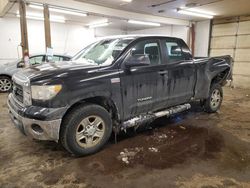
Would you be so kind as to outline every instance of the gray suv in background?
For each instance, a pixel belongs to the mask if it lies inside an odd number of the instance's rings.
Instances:
[[[13,62],[11,62],[0,64],[0,93],[7,92],[9,92],[12,88],[12,82],[11,78],[13,74],[20,70],[22,67],[23,69],[23,63],[20,59]],[[38,54],[30,57],[30,64],[33,65],[41,64],[42,63],[47,62],[45,54]],[[71,58],[70,56],[62,55],[54,55],[51,61],[49,62],[62,61],[67,61],[71,60]]]

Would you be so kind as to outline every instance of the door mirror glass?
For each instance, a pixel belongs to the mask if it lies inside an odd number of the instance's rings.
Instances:
[[[148,56],[149,55],[141,54],[131,54],[126,58],[125,62],[125,66],[128,68],[139,66],[145,66],[150,65],[150,60]]]

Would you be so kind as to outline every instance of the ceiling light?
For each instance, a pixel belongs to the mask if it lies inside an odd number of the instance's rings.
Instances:
[[[29,4],[28,6],[31,8],[42,10],[43,10],[43,5],[41,4],[42,5],[38,4],[40,5],[36,4]]]
[[[135,24],[143,25],[156,26],[161,26],[161,24],[160,23],[148,22],[139,21],[133,20],[128,20],[128,23]]]
[[[108,26],[111,22],[110,23],[108,19],[99,19],[101,20],[97,20],[86,25],[90,27],[89,28],[101,27]]]
[[[28,12],[26,14],[26,18],[30,19],[39,20],[44,20],[44,18],[43,14],[40,14]],[[65,18],[62,16],[57,16],[51,15],[50,17],[50,21],[53,22],[65,23]],[[17,12],[16,16],[19,17],[20,17],[20,15],[18,11]]]
[[[204,13],[193,12],[188,10],[178,9],[177,8],[177,12],[181,14],[193,16],[206,18],[211,19],[213,18],[213,15],[204,14]]]
[[[207,11],[197,8],[192,8],[184,7],[179,8],[182,10],[187,10],[187,11],[199,13],[208,15],[213,16],[217,15],[213,12]]]
[[[52,8],[52,7],[48,9],[52,12],[54,12],[66,14],[78,16],[87,16],[87,14],[79,11],[73,10],[75,11],[67,9]]]
[[[52,6],[50,6],[49,9],[52,12],[62,13],[65,14],[79,16],[86,16],[88,15],[84,12],[78,11],[79,10],[69,9],[63,8],[59,8]],[[33,4],[31,4],[27,5],[31,8],[37,9],[39,10],[43,10],[43,5],[41,4],[34,3],[36,4],[31,3]]]
[[[102,23],[92,24],[88,25],[89,27],[90,28],[103,27],[107,26],[111,23],[107,22],[106,23]]]
[[[122,0],[122,2],[124,2],[129,3],[133,1],[134,0]]]

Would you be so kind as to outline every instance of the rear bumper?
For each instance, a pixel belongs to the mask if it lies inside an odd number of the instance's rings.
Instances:
[[[8,104],[9,112],[12,121],[17,128],[24,134],[32,138],[39,140],[49,140],[58,141],[59,139],[59,134],[62,117],[64,113],[61,113],[61,117],[55,117],[55,119],[45,120],[41,120],[34,118],[36,117],[31,118],[30,116],[38,114],[38,115],[42,113],[41,108],[32,106],[32,114],[27,114],[25,115],[29,109],[24,107],[19,106],[15,101],[12,94],[9,94],[7,104]],[[51,113],[56,114],[54,113],[59,114],[59,112],[66,111],[66,109],[59,108],[57,109],[47,109],[43,108],[43,113],[45,110],[48,115],[47,117],[52,117]]]

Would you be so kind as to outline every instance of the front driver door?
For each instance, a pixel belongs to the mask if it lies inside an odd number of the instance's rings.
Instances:
[[[153,111],[155,101],[157,98],[157,94],[156,90],[157,86],[157,79],[159,66],[161,63],[160,42],[156,39],[148,40],[144,39],[139,41],[131,48],[131,53],[127,56],[138,55],[143,54],[148,56],[151,64],[144,66],[136,66],[132,67],[128,70],[125,68],[123,68],[123,71],[120,76],[122,97],[123,97],[123,109],[124,115],[123,113],[124,120],[128,119],[135,116],[152,111]],[[128,57],[124,59],[123,66],[126,62],[126,59],[130,59]]]

